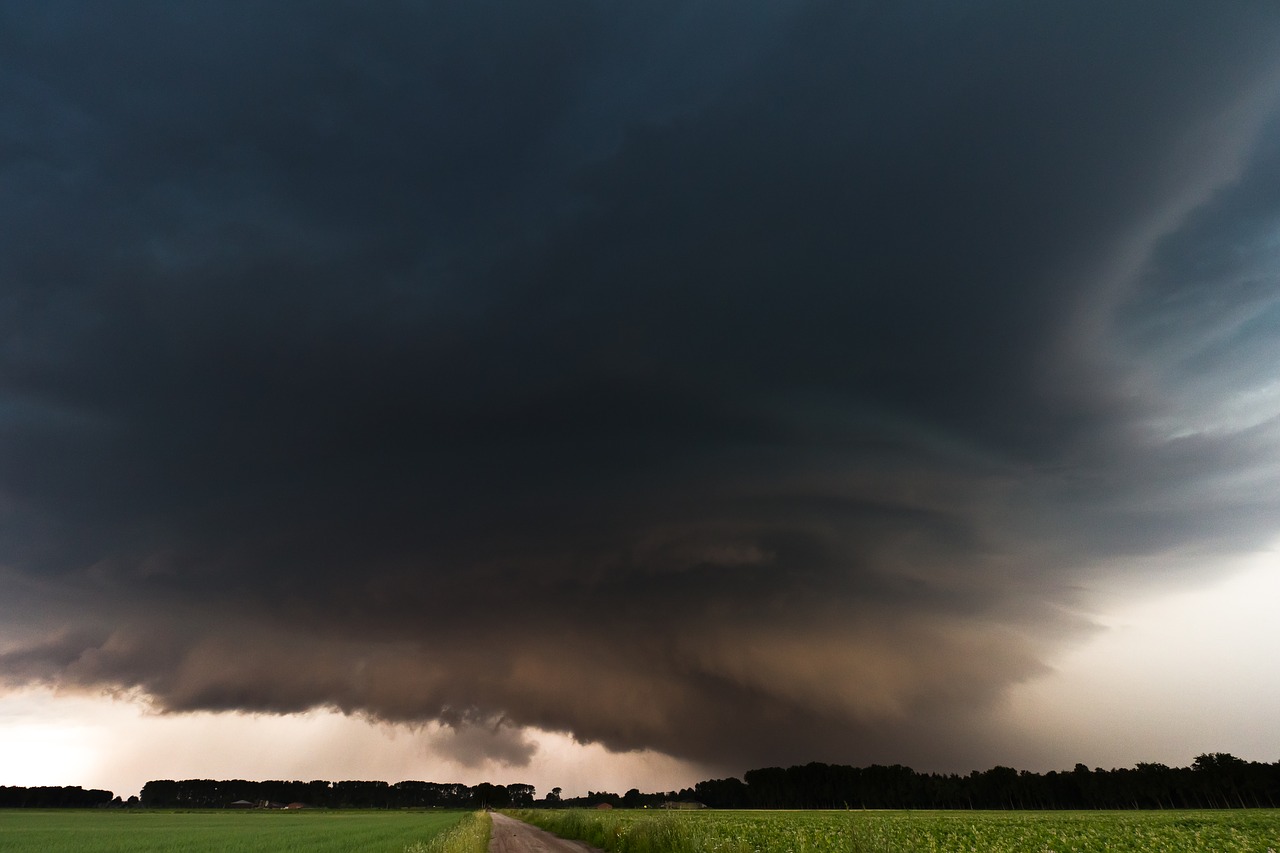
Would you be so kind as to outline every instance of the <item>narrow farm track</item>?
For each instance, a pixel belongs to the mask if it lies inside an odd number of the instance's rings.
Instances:
[[[492,829],[487,853],[603,853],[597,849],[583,842],[563,839],[523,822],[495,812],[491,814],[492,820]]]

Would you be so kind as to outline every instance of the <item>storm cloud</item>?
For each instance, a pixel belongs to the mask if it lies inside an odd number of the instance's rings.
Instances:
[[[323,706],[385,720],[453,725],[456,753],[526,764],[535,753],[520,727],[562,732],[618,750],[647,748],[721,768],[815,759],[977,767],[994,737],[983,712],[1093,628],[1085,614],[1116,572],[1158,589],[1189,579],[1151,569],[1161,555],[1233,553],[1275,539],[1280,512],[1278,232],[1280,225],[1280,13],[1269,3],[896,4],[817,2],[470,3],[11,4],[0,10],[0,569],[0,676],[9,683],[134,692],[168,711],[292,712]]]

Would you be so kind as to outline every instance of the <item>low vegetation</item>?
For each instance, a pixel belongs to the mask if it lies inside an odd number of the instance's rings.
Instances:
[[[27,810],[0,810],[0,849],[8,853],[201,853],[349,853],[356,850],[371,853],[483,853],[487,844],[489,818],[469,812],[379,811],[236,811],[164,812],[144,810]]]
[[[513,815],[564,837],[580,839],[612,853],[952,853],[1027,853],[1280,853],[1280,810],[1084,812],[972,811],[924,812],[907,811],[699,812],[524,810]]]
[[[486,853],[491,832],[491,819],[486,812],[472,812],[451,827],[427,840],[416,842],[406,847],[404,853]]]

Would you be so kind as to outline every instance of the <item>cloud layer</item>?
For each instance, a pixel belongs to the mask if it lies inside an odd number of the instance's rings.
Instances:
[[[1001,2],[921,11],[880,4],[656,2],[636,11],[585,0],[548,9],[493,3],[192,8],[51,3],[0,12],[0,513],[0,562],[10,594],[0,606],[0,674],[6,681],[143,692],[164,709],[290,712],[325,706],[390,720],[456,723],[458,752],[528,762],[520,725],[727,767],[810,759],[976,765],[995,737],[983,714],[1012,685],[1041,673],[1055,650],[1083,636],[1100,565],[1124,573],[1129,558],[1242,550],[1277,534],[1277,267],[1280,14],[1267,4],[1077,4],[1050,11]]]

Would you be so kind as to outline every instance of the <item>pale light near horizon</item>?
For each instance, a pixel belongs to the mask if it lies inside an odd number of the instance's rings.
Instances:
[[[1006,709],[1007,723],[1041,745],[1043,761],[1109,767],[1145,761],[1183,766],[1202,752],[1230,752],[1248,760],[1275,762],[1274,709],[1280,706],[1280,672],[1275,665],[1274,650],[1280,647],[1280,620],[1275,619],[1275,603],[1280,600],[1280,553],[1275,545],[1216,567],[1225,580],[1210,586],[1193,586],[1150,599],[1132,597],[1093,617],[1100,628],[1092,639],[1069,650],[1053,663],[1053,674],[1012,689]]]
[[[235,713],[156,714],[139,700],[62,693],[32,687],[0,696],[0,785],[72,785],[110,790],[123,797],[136,794],[148,780],[193,778],[296,779],[463,782],[472,785],[482,782],[534,784],[540,796],[558,785],[570,797],[592,790],[663,789],[689,786],[707,775],[695,765],[650,750],[614,754],[598,744],[580,744],[565,734],[526,729],[520,733],[537,747],[532,763],[524,768],[489,760],[470,765],[441,754],[453,734],[438,723],[414,727],[381,723],[328,710],[288,715],[255,715]]]

